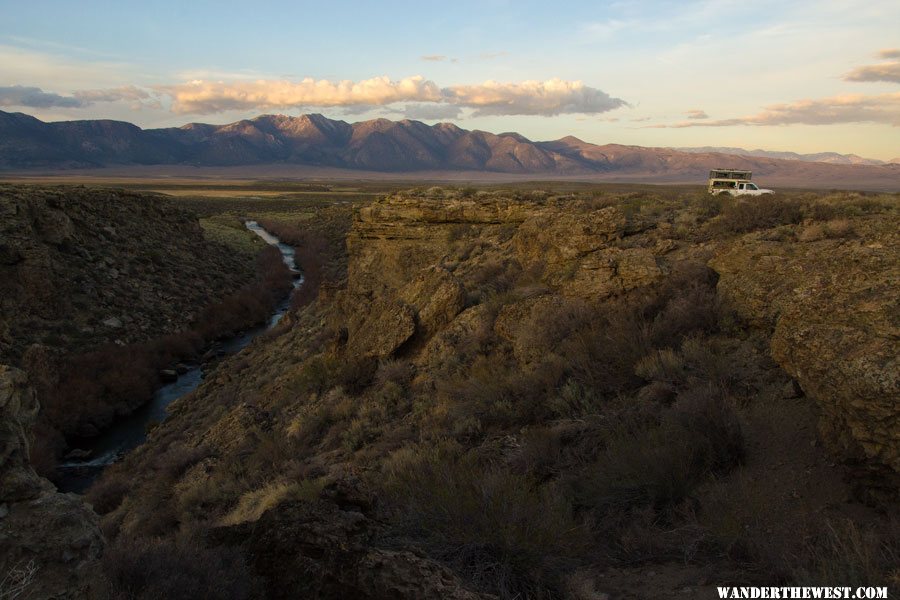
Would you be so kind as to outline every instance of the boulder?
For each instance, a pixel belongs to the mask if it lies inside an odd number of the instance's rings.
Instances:
[[[348,348],[352,356],[372,356],[382,358],[390,356],[402,345],[413,336],[416,330],[416,314],[413,308],[403,302],[395,300],[378,300],[366,303],[360,299],[360,311],[348,328]]]
[[[415,309],[419,333],[425,337],[429,337],[453,320],[462,310],[465,306],[465,289],[460,281],[444,268],[437,266],[433,266],[424,270],[412,281],[401,289],[398,294],[400,299]]]

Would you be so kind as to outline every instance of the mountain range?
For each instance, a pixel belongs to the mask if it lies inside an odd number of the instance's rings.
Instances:
[[[736,147],[701,146],[703,147],[676,147],[675,150],[692,153],[718,153],[742,156],[764,157],[809,162],[821,162],[833,164],[870,165],[900,164],[900,157],[886,161],[862,157],[855,154],[842,154],[834,152],[824,152],[803,154],[786,151],[774,151],[758,149],[752,150]]]
[[[710,168],[750,169],[770,183],[822,187],[868,186],[872,189],[900,189],[900,165],[840,164],[786,160],[782,157],[752,156],[719,148],[682,150],[613,144],[595,145],[571,136],[553,141],[536,142],[516,133],[495,134],[477,130],[468,131],[448,122],[429,125],[418,121],[378,119],[351,123],[314,114],[297,116],[267,115],[223,125],[192,123],[176,128],[142,129],[128,122],[108,120],[45,122],[25,114],[0,111],[0,170],[13,171],[92,169],[104,167],[131,168],[140,166],[229,167],[275,166],[282,172],[297,169],[309,174],[310,168],[337,169],[359,172],[406,174],[471,174],[473,178],[491,175],[561,177],[591,180],[702,182]]]

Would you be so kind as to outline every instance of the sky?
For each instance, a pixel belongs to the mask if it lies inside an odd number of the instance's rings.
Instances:
[[[178,126],[188,122],[226,123],[263,114],[319,113],[351,122],[380,117],[453,122],[464,128],[498,132],[515,131],[537,141],[573,135],[588,142],[665,146],[726,146],[807,153],[832,151],[885,160],[900,157],[900,3],[895,0],[742,1],[546,2],[488,0],[447,2],[407,1],[347,2],[125,1],[0,1],[0,110],[25,112],[47,121],[106,118],[130,121],[142,127]]]

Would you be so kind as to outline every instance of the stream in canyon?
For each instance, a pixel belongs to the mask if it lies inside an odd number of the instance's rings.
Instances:
[[[83,493],[100,474],[105,467],[117,461],[126,453],[144,442],[150,428],[166,419],[168,404],[196,389],[204,378],[204,369],[211,365],[192,364],[173,381],[162,386],[155,393],[153,399],[130,414],[118,419],[98,436],[85,439],[72,445],[77,454],[85,457],[65,459],[58,467],[56,482],[60,492]],[[278,304],[265,324],[254,327],[229,338],[217,341],[210,350],[218,357],[222,358],[237,353],[248,345],[258,335],[274,327],[281,319],[290,307],[290,294]],[[244,223],[246,227],[269,244],[278,248],[285,264],[295,275],[293,289],[298,287],[304,282],[296,266],[294,248],[286,244],[251,220]]]

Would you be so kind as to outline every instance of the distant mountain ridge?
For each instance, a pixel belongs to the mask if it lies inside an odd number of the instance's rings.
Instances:
[[[44,122],[26,114],[0,111],[0,170],[48,170],[146,166],[223,167],[277,165],[284,169],[295,165],[371,172],[412,174],[471,173],[682,182],[703,182],[710,168],[722,167],[748,169],[772,182],[830,187],[862,183],[883,189],[900,189],[900,165],[834,164],[691,150],[588,143],[572,136],[553,141],[536,142],[511,132],[497,134],[476,130],[468,131],[450,123],[426,124],[418,121],[378,119],[353,123],[313,114],[297,116],[267,115],[223,125],[190,123],[178,128],[142,129],[130,123],[110,120]]]
[[[832,164],[875,165],[895,164],[900,163],[900,157],[886,161],[861,157],[855,154],[842,154],[835,152],[826,152],[802,154],[788,151],[771,151],[759,149],[752,150],[736,147],[725,147],[704,146],[700,147],[674,147],[675,150],[692,153],[719,153],[743,156],[750,156],[802,161],[807,162],[822,162]]]

